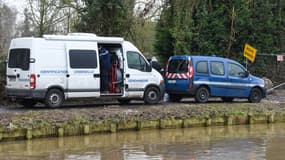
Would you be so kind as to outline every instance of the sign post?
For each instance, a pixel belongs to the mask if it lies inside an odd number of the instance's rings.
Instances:
[[[251,46],[248,44],[246,44],[244,48],[244,57],[246,57],[246,69],[247,67],[247,60],[251,61],[253,63],[255,59],[256,55],[256,49]]]

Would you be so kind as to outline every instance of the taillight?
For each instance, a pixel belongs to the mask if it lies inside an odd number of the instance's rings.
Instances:
[[[30,79],[30,88],[36,88],[36,75],[35,74],[31,74]]]
[[[190,82],[189,87],[189,89],[192,89],[193,85],[192,87],[192,82]]]
[[[190,66],[189,75],[190,73],[190,78],[193,78],[194,74],[193,68],[194,67]]]
[[[191,63],[190,56],[188,59],[188,72],[189,78],[193,78],[194,72],[193,67]]]
[[[171,59],[169,59],[165,67],[165,73],[164,73],[166,78],[170,78],[167,76],[169,75],[168,72],[168,67],[170,60]]]

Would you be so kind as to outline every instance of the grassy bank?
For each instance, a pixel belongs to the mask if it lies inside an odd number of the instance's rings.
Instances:
[[[231,104],[215,103],[210,104],[185,104],[173,105],[169,104],[165,105],[149,106],[144,106],[133,109],[121,107],[95,108],[79,109],[81,108],[71,109],[41,110],[38,109],[33,111],[17,111],[2,113],[0,113],[0,141],[22,139],[29,139],[43,137],[51,137],[60,136],[79,135],[106,132],[114,132],[126,130],[156,129],[173,128],[185,128],[201,126],[233,125],[263,123],[272,123],[285,122],[285,104],[262,103],[260,104],[236,103]]]

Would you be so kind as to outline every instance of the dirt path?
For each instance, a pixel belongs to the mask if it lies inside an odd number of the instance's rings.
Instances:
[[[285,90],[275,90],[272,94],[267,95],[267,97],[261,101],[264,102],[279,103],[285,103]]]
[[[43,104],[39,104],[35,107],[25,108],[18,104],[3,105],[1,106],[0,104],[0,113],[15,112],[37,111],[61,110],[78,109],[94,109],[100,111],[98,110],[109,108],[117,110],[131,109],[147,108],[148,106],[149,105],[144,105],[142,101],[132,101],[130,104],[126,105],[121,105],[116,101],[105,101],[100,102],[94,101],[73,101],[71,102],[67,102],[63,107],[55,109],[51,108],[46,108]],[[262,99],[261,103],[285,103],[285,90],[276,90],[271,94],[267,95],[267,97],[263,99]],[[186,104],[193,105],[197,105],[199,104],[195,102],[194,98],[183,98],[181,102],[176,103],[172,102],[163,102],[159,104],[153,106],[164,106],[164,107],[176,105],[174,106],[182,106]],[[211,105],[212,104],[227,104],[227,103],[223,103],[220,98],[211,98],[207,104]],[[235,99],[233,103],[242,103],[248,103],[247,99]],[[229,103],[230,106],[232,103]]]

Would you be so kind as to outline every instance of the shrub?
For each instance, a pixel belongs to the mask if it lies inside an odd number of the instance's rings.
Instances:
[[[5,96],[5,90],[6,78],[5,74],[6,76],[6,66],[5,59],[6,61],[6,56],[1,55],[0,58],[0,100],[2,104],[6,99]]]

